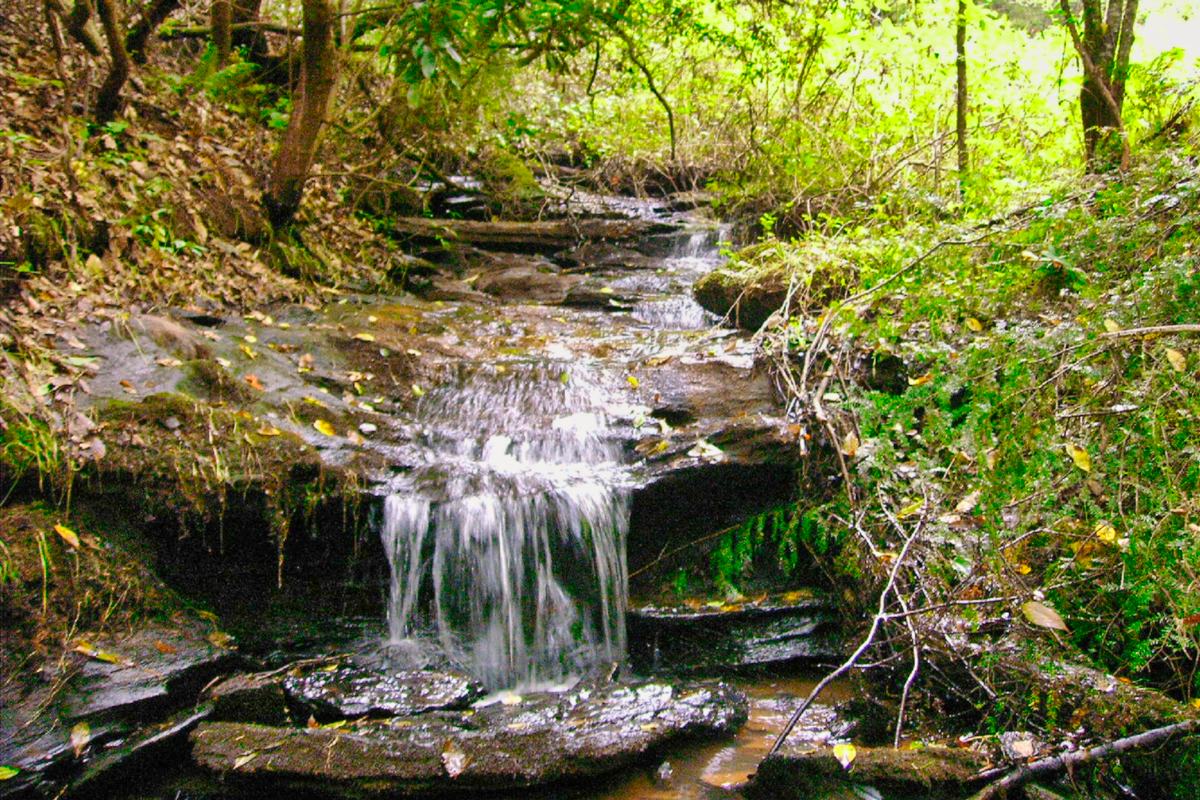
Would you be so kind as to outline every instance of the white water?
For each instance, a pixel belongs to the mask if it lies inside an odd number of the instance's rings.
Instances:
[[[391,570],[388,634],[392,645],[419,652],[431,639],[451,659],[491,689],[555,686],[624,659],[626,594],[625,542],[630,512],[627,471],[605,408],[614,387],[624,388],[623,370],[569,360],[545,360],[464,365],[456,379],[428,391],[417,405],[415,425],[421,432],[421,464],[396,480],[385,502],[381,533]],[[680,240],[658,270],[624,274],[611,282],[650,296],[636,305],[632,317],[647,327],[667,331],[702,328],[716,321],[690,298],[691,282],[718,263],[717,242],[723,232],[705,230]]]

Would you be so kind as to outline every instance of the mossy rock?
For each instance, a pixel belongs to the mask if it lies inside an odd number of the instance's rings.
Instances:
[[[250,386],[234,377],[216,361],[211,359],[194,359],[184,363],[183,367],[186,377],[179,387],[182,391],[217,402],[251,402],[255,397],[255,392]]]
[[[985,756],[970,750],[937,746],[916,749],[872,748],[858,747],[852,762],[845,768],[830,748],[808,750],[797,747],[787,748],[763,761],[752,784],[751,796],[755,798],[811,798],[848,796],[843,792],[850,787],[864,785],[876,787],[886,797],[963,798],[979,787],[978,774],[989,765]]]
[[[511,152],[494,147],[483,154],[478,170],[487,194],[491,196],[499,213],[505,216],[518,216],[543,200],[546,195],[529,166],[520,158]]]
[[[789,307],[789,315],[809,315],[817,313],[834,301],[845,297],[857,280],[857,272],[845,263],[820,257],[817,253],[785,245],[775,240],[750,246],[735,254],[728,264],[703,276],[694,286],[694,295],[700,305],[717,315],[728,316],[738,327],[756,331],[788,300],[789,287],[795,286]]]

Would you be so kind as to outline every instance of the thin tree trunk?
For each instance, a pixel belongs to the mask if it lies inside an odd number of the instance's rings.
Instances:
[[[224,66],[229,59],[232,48],[232,8],[230,0],[213,0],[210,13],[211,17],[211,38],[216,51],[217,65],[218,69]]]
[[[1072,41],[1084,68],[1084,78],[1080,96],[1080,107],[1085,146],[1085,155],[1089,171],[1100,171],[1117,163],[1122,170],[1128,167],[1130,156],[1129,145],[1122,117],[1124,90],[1139,0],[1110,0],[1105,15],[1101,14],[1101,0],[1083,0],[1082,12],[1083,30],[1079,30],[1071,11],[1069,0],[1059,0],[1059,6]]]
[[[180,0],[154,0],[145,8],[139,18],[131,27],[125,41],[125,47],[134,62],[144,65],[148,57],[149,44],[153,35],[163,23],[181,4]]]
[[[337,57],[333,37],[335,18],[328,0],[304,0],[302,58],[300,82],[291,117],[275,159],[267,190],[264,196],[264,205],[271,223],[276,228],[288,226],[299,207],[305,183],[314,158],[337,76]]]
[[[101,56],[102,50],[99,39],[93,28],[89,23],[91,18],[91,8],[87,0],[78,0],[69,12],[60,0],[46,0],[47,8],[62,19],[67,32],[93,56]]]
[[[131,69],[130,59],[125,46],[117,0],[97,0],[97,11],[108,47],[111,62],[109,72],[97,95],[95,111],[96,121],[102,124],[109,122],[117,115],[123,105],[122,90],[129,77]]]
[[[967,23],[967,7],[966,0],[958,0],[956,24],[956,124],[958,180],[960,197],[964,191],[964,183],[967,177],[969,168],[969,154],[967,138],[967,122],[968,100],[966,45]]]

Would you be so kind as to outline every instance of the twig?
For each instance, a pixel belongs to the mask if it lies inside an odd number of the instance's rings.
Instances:
[[[790,718],[768,752],[767,757],[774,755],[782,746],[803,715],[829,684],[851,669],[873,642],[887,616],[886,611],[888,594],[893,590],[900,568],[905,560],[908,552],[924,525],[924,516],[906,540],[892,567],[885,585],[879,596],[878,608],[867,634],[856,650],[835,670],[827,675],[817,684]]]
[[[1163,743],[1177,735],[1191,734],[1200,728],[1200,719],[1192,719],[1155,729],[1119,739],[1085,750],[1045,758],[1022,766],[980,790],[969,800],[987,800],[1007,796],[1010,792],[1036,780],[1045,778],[1063,771],[1071,771],[1080,765],[1102,760],[1128,752],[1154,746]],[[990,770],[977,776],[982,779],[990,779],[1002,774],[1004,770]]]
[[[1159,335],[1177,333],[1200,333],[1200,324],[1177,324],[1173,325],[1150,326],[1102,333],[1099,338],[1110,339],[1116,339],[1141,336]]]

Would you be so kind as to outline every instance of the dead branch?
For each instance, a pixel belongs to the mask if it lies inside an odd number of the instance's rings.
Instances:
[[[1200,729],[1200,719],[1190,719],[1105,743],[1089,749],[1046,758],[1024,765],[985,787],[970,798],[970,800],[991,800],[1007,796],[1010,792],[1036,780],[1044,779],[1064,771],[1069,772],[1082,765],[1100,761],[1126,753],[1159,745],[1178,735],[1188,735]],[[980,778],[992,778],[998,773],[1003,775],[1003,770],[994,770],[982,774]]]
[[[1178,333],[1200,333],[1200,324],[1176,324],[1172,325],[1149,326],[1109,332],[1100,335],[1100,338],[1109,339],[1116,339],[1143,336],[1151,336]]]

